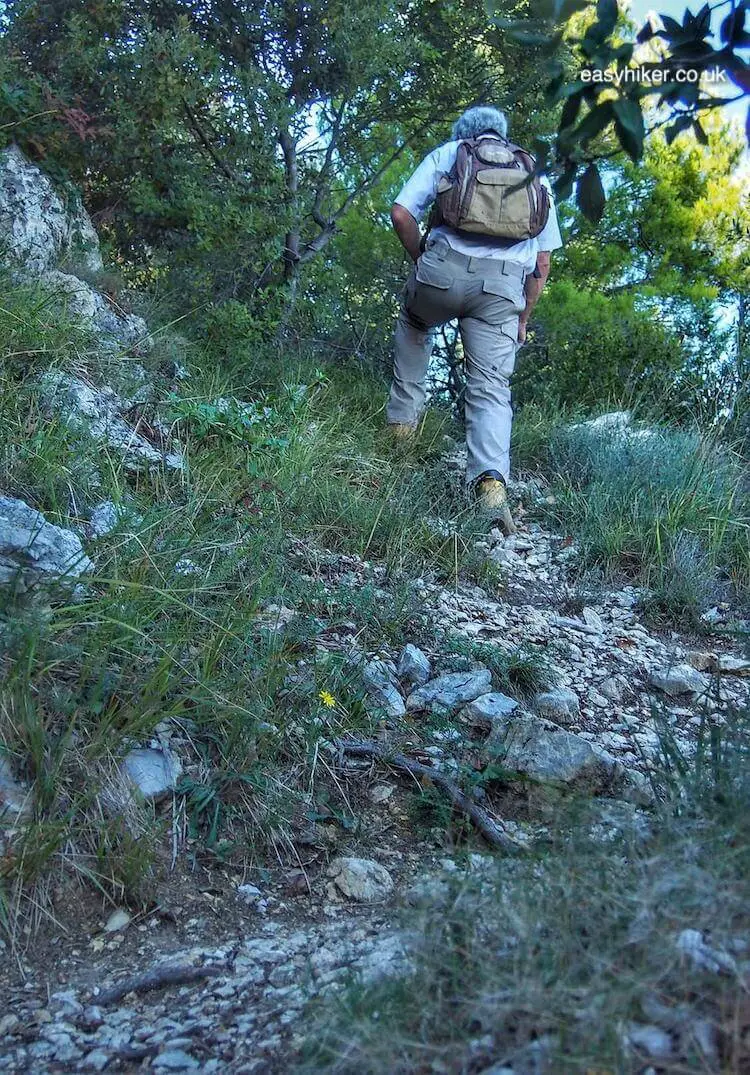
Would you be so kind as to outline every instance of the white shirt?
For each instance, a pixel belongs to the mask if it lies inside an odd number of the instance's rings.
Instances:
[[[453,249],[469,256],[513,261],[522,265],[528,273],[533,272],[539,251],[551,251],[562,247],[562,240],[555,207],[549,183],[543,176],[542,181],[550,192],[550,209],[548,221],[540,234],[535,238],[521,241],[510,246],[494,243],[490,237],[459,234],[456,230],[444,225],[436,226],[431,232],[432,237],[443,235]],[[436,198],[438,181],[442,175],[449,172],[454,163],[460,141],[451,141],[437,148],[424,159],[404,185],[395,201],[406,208],[417,221]]]

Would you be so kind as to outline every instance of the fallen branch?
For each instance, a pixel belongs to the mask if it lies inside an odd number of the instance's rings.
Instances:
[[[115,1003],[131,992],[142,993],[174,985],[183,985],[224,974],[232,968],[226,964],[209,964],[202,966],[193,966],[181,964],[159,964],[139,976],[127,979],[105,991],[94,999],[97,1006],[107,1006]]]
[[[392,753],[370,740],[354,740],[336,739],[333,744],[340,752],[360,757],[370,757],[417,776],[428,778],[434,785],[444,791],[453,803],[466,814],[489,843],[509,853],[517,853],[522,850],[519,844],[505,833],[500,825],[484,810],[470,798],[451,780],[433,767],[416,761],[400,753]]]

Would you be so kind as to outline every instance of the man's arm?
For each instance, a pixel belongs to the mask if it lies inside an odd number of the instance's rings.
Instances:
[[[416,262],[420,254],[420,245],[421,237],[417,222],[413,215],[401,204],[395,203],[391,210],[391,221],[400,241],[412,260]]]
[[[546,283],[550,269],[550,259],[551,255],[549,251],[539,251],[536,266],[539,273],[538,277],[531,274],[527,276],[525,286],[526,306],[519,318],[518,342],[523,343],[526,338],[527,323],[531,313]]]

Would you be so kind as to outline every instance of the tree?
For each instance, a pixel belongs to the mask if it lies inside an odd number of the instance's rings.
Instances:
[[[588,0],[531,0],[527,18],[511,20],[500,14],[496,20],[518,39],[534,43],[548,55],[548,98],[560,106],[558,129],[551,145],[541,142],[536,146],[540,167],[555,170],[557,194],[566,199],[575,187],[579,206],[594,222],[602,217],[606,197],[597,162],[616,151],[597,144],[603,131],[611,135],[617,147],[634,161],[641,159],[648,122],[664,131],[669,142],[689,128],[703,145],[707,138],[701,118],[730,101],[740,101],[750,95],[750,66],[740,53],[750,46],[750,25],[746,29],[748,0],[722,0],[712,7],[706,2],[696,15],[687,8],[681,23],[668,15],[660,15],[658,27],[648,22],[634,36],[620,15],[617,0],[596,0],[595,8]],[[705,76],[718,71],[735,90],[730,96],[719,96],[709,91]],[[577,58],[577,70],[571,71],[556,54],[566,37]],[[750,104],[747,111],[746,134],[750,141]],[[717,23],[720,48],[714,45]],[[647,43],[659,47],[642,50]]]
[[[364,6],[338,0],[168,0],[100,0],[92,5],[75,0],[11,0],[5,45],[7,85],[24,91],[14,107],[17,122],[6,130],[37,155],[66,168],[73,179],[85,186],[87,201],[126,258],[159,259],[188,275],[197,296],[249,300],[272,293],[283,321],[290,314],[300,270],[324,252],[355,205],[365,207],[370,190],[411,147],[421,149],[469,103],[505,97],[522,81],[531,101],[541,99],[543,74],[534,58],[489,23],[480,0],[466,0],[448,7],[433,0],[376,0]],[[76,131],[66,121],[73,110],[80,121]]]

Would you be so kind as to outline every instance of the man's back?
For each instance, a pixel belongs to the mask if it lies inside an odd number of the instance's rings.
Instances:
[[[562,242],[554,203],[550,197],[550,212],[548,222],[538,237],[509,245],[485,236],[460,233],[446,225],[439,225],[431,230],[431,236],[436,238],[442,235],[454,249],[469,256],[513,261],[521,265],[529,272],[533,272],[539,250],[550,251],[562,246]],[[418,222],[435,200],[440,177],[450,172],[455,162],[460,140],[453,140],[438,147],[425,158],[404,185],[396,199],[396,203],[405,207]],[[497,135],[482,136],[500,141]],[[550,189],[548,183],[543,178],[546,188]]]

